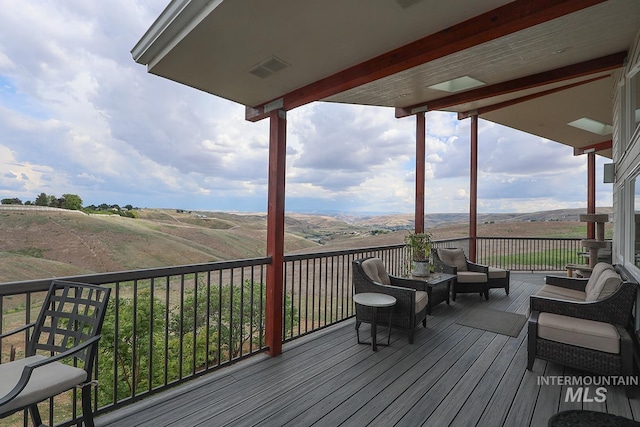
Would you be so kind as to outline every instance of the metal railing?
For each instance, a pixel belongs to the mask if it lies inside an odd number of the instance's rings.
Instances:
[[[495,267],[517,271],[559,271],[564,270],[567,264],[586,264],[585,258],[578,254],[582,249],[580,238],[558,238],[478,237],[476,246],[477,262]]]
[[[102,333],[94,376],[100,384],[94,396],[96,414],[114,409],[264,350],[264,328],[266,265],[270,263],[270,257],[243,260],[62,278],[68,280],[108,286],[113,289]],[[283,317],[283,339],[287,341],[354,316],[351,286],[351,260],[363,256],[377,256],[383,258],[390,272],[399,274],[404,256],[404,245],[286,256]],[[0,284],[0,331],[8,331],[29,322],[37,316],[51,279]],[[77,422],[78,406],[73,404],[79,397],[75,390],[40,405],[41,412],[49,424],[71,425]],[[26,337],[22,334],[18,340],[0,343],[1,362],[7,362],[12,353],[18,358],[24,357]],[[23,412],[3,420],[3,425],[23,425],[28,417]]]
[[[581,245],[581,238],[546,238],[524,237],[476,237],[476,262],[482,264],[514,271],[563,271],[567,264],[585,264],[587,259],[579,254],[583,249]],[[470,238],[459,238],[433,242],[435,247],[459,247],[464,249],[465,253],[469,254]]]
[[[264,329],[266,265],[270,263],[270,257],[193,265],[69,277],[63,279],[110,286],[113,290],[103,330],[95,375],[100,385],[94,395],[95,409],[98,414],[124,405],[254,354],[265,350]],[[356,258],[374,256],[381,258],[390,274],[401,275],[407,272],[406,251],[404,244],[387,246],[285,256],[284,266],[283,341],[289,341],[354,316],[351,262]],[[478,238],[478,262],[515,270],[562,270],[572,254],[579,252],[579,239],[489,238]],[[0,284],[0,331],[7,331],[35,319],[51,279]],[[74,402],[79,398],[73,391],[42,404],[41,411],[51,424],[71,425],[77,422]],[[19,359],[24,353],[25,346],[23,334],[21,341],[0,342],[1,362],[7,362],[12,345]],[[468,252],[469,238],[436,241],[433,245],[441,247],[463,247]],[[21,413],[2,421],[8,425],[21,425],[25,422]]]

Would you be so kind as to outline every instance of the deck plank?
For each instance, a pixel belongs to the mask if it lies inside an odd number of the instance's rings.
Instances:
[[[583,403],[565,402],[566,387],[537,384],[540,376],[576,376],[579,372],[537,359],[532,372],[526,370],[527,356],[526,325],[515,338],[456,324],[458,320],[476,306],[525,314],[530,294],[540,287],[541,275],[528,282],[523,274],[512,276],[510,296],[499,290],[491,290],[489,302],[475,294],[461,294],[450,306],[439,304],[428,318],[427,328],[419,327],[416,331],[414,345],[409,345],[406,333],[392,330],[390,347],[381,347],[374,353],[369,346],[356,344],[353,319],[285,344],[283,355],[273,358],[262,355],[248,358],[175,388],[96,419],[97,426],[236,426],[295,426],[428,425],[477,426],[545,425],[549,417],[561,410],[586,409],[605,411],[629,418],[640,418],[640,400],[627,398],[623,387],[608,387],[606,403]],[[360,334],[369,335],[368,325],[362,325]],[[379,337],[386,339],[386,329],[381,329]]]

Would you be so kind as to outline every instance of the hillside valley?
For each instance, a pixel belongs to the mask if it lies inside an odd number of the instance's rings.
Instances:
[[[137,219],[105,215],[89,215],[76,211],[0,210],[0,283],[12,281],[179,265],[265,256],[266,242],[266,214],[254,214],[214,212],[194,212],[164,209],[141,209]],[[285,253],[299,253],[402,243],[404,236],[413,226],[413,214],[364,216],[333,214],[312,214],[286,213]],[[555,237],[581,237],[586,235],[586,225],[577,221],[582,210],[564,210],[524,214],[481,214],[478,219],[478,236]],[[436,239],[463,237],[468,235],[468,214],[431,214],[426,216],[426,226]],[[598,212],[610,214],[610,209],[602,208]]]

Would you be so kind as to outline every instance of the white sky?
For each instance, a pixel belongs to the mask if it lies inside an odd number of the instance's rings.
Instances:
[[[253,124],[244,120],[244,107],[147,73],[144,67],[135,63],[129,52],[169,2],[165,0],[53,1],[37,0],[0,0],[0,125],[0,198],[17,197],[24,201],[33,200],[42,192],[59,196],[66,193],[79,194],[85,205],[102,203],[139,206],[236,211],[266,211],[268,120]],[[415,118],[394,119],[394,109],[316,103],[288,112],[286,206],[287,211],[414,212]],[[479,133],[479,212],[526,212],[552,209],[586,207],[586,156],[574,157],[569,147],[480,120]],[[469,119],[459,122],[455,115],[435,112],[427,114],[427,213],[469,211]],[[597,157],[597,206],[612,206],[611,184],[602,184],[602,164],[609,160]]]

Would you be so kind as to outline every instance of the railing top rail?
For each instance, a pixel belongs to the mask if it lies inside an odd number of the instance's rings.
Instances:
[[[62,277],[55,277],[57,279],[87,283],[99,285],[126,281],[139,280],[178,275],[223,270],[233,268],[239,268],[263,265],[271,263],[271,257],[263,257],[261,258],[256,258],[187,265],[135,270],[118,272],[99,273],[87,275],[82,275]],[[47,291],[53,278],[11,282],[0,284],[0,295],[12,295],[30,292]]]
[[[286,262],[309,259],[323,257],[339,256],[367,252],[383,250],[389,250],[398,249],[404,247],[404,244],[395,244],[389,245],[351,249],[327,251],[313,252],[300,254],[286,255],[284,258]]]
[[[487,240],[491,239],[498,240],[512,240],[543,241],[580,241],[585,239],[578,237],[571,238],[573,237],[494,237],[488,236],[480,237],[480,236],[476,238],[479,240]],[[448,242],[455,239],[447,239]]]

